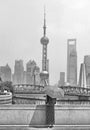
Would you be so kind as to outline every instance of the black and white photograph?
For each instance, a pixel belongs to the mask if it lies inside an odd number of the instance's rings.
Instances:
[[[0,0],[0,130],[90,130],[90,0]]]

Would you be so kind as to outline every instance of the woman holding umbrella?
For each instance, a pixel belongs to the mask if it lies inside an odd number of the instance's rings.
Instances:
[[[56,99],[59,98],[64,97],[64,93],[62,89],[57,87],[58,86],[46,86],[44,89],[45,92],[47,96],[46,97],[46,123],[48,127],[53,127],[53,126],[55,123],[55,116],[54,118],[55,115],[54,110],[54,106],[56,103]]]

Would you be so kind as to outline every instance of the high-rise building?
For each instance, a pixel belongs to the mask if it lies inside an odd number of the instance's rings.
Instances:
[[[35,65],[36,67],[36,62],[35,61],[31,61],[31,59],[26,65],[26,83],[29,84],[33,84],[33,72]]]
[[[90,87],[90,55],[86,55],[85,57],[84,55],[84,62],[85,66],[86,78],[86,83],[87,87]]]
[[[70,85],[74,86],[72,85],[77,85],[77,57],[76,44],[76,39],[68,39],[67,44],[67,81]]]
[[[15,60],[14,72],[13,79],[13,83],[16,84],[22,84],[23,82],[24,76],[24,72],[23,61],[21,60]]]
[[[23,82],[25,85],[26,83],[26,71],[24,71],[23,77],[24,75]]]
[[[79,87],[86,88],[87,88],[86,79],[86,74],[85,63],[81,63],[80,69],[79,80]]]
[[[40,73],[41,81],[41,85],[44,85],[49,84],[49,60],[47,58],[47,46],[49,42],[49,40],[46,36],[46,20],[45,15],[46,17],[45,11],[44,9],[44,20],[43,33],[43,37],[41,39],[41,43],[43,48],[42,53],[42,72]]]
[[[35,61],[34,60],[32,61],[30,60],[26,65],[26,82],[27,84],[38,85],[40,84],[40,68],[37,66]]]
[[[65,72],[60,72],[60,80],[59,85],[61,86],[65,85]]]
[[[34,72],[34,84],[36,85],[40,85],[40,68],[37,66],[36,65]]]
[[[11,69],[8,64],[5,66],[1,66],[0,69],[0,76],[3,82],[4,81],[11,81],[11,77],[12,73],[11,75]]]

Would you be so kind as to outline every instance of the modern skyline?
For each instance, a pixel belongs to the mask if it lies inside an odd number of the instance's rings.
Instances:
[[[34,84],[39,85],[40,83],[40,68],[39,68],[34,60],[29,60],[26,64],[26,70],[23,65],[23,60],[19,59],[21,60],[15,60],[14,71],[14,73],[12,75],[12,80],[13,84]]]
[[[37,0],[39,1],[31,0],[26,0],[28,1],[20,0],[10,0],[6,1],[6,0],[2,1],[2,0],[0,2],[0,56],[0,66],[2,66],[7,63],[9,63],[10,67],[13,69],[15,59],[23,59],[21,60],[25,61],[24,67],[28,60],[30,59],[34,59],[40,67],[41,70],[42,63],[41,58],[42,60],[42,48],[40,44],[40,39],[42,35],[43,15],[43,8],[44,4],[46,5],[47,29],[47,36],[48,36],[50,40],[50,44],[48,46],[48,58],[50,59],[49,64],[50,80],[51,84],[53,84],[57,82],[59,78],[59,74],[61,70],[66,72],[67,54],[67,39],[70,38],[76,38],[77,40],[78,65],[78,71],[79,73],[80,64],[83,60],[84,55],[89,55],[90,53],[90,39],[89,35],[90,29],[90,13],[89,15],[90,9],[90,1],[88,0],[49,0],[51,1],[45,0]]]

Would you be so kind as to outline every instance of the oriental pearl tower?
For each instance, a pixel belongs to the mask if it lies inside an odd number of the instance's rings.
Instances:
[[[43,36],[40,41],[42,45],[42,72],[40,73],[41,83],[42,86],[45,86],[49,84],[49,60],[47,58],[47,46],[49,42],[49,40],[46,36],[46,20],[45,7],[44,9],[44,21],[43,32]]]

